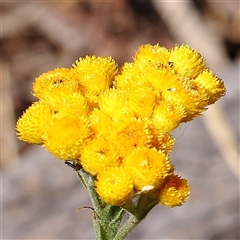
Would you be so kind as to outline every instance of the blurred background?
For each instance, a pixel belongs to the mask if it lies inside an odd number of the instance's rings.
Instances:
[[[158,44],[171,49],[176,44],[187,44],[201,52],[206,59],[208,65],[225,83],[228,93],[215,105],[210,107],[206,113],[192,122],[182,125],[173,134],[178,141],[170,158],[176,167],[176,173],[189,180],[192,189],[190,197],[182,207],[175,208],[155,207],[148,216],[131,234],[127,239],[239,239],[239,86],[240,34],[240,1],[216,1],[206,0],[176,1],[152,1],[122,0],[118,1],[27,1],[23,2],[1,1],[1,141],[1,166],[2,186],[1,193],[2,206],[1,239],[94,239],[91,210],[85,209],[76,212],[77,207],[91,206],[87,191],[80,185],[74,171],[65,165],[63,161],[58,161],[39,146],[27,144],[16,139],[15,132],[15,123],[25,109],[35,100],[31,94],[32,83],[40,74],[58,67],[69,67],[78,58],[87,55],[112,56],[120,66],[124,61],[132,61],[132,57],[141,44]]]

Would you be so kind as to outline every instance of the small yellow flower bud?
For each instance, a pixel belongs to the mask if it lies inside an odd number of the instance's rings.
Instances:
[[[162,132],[169,132],[175,129],[182,121],[182,120],[186,115],[184,107],[182,105],[175,103],[176,104],[163,101],[161,101],[154,109],[153,111],[152,120],[154,127],[158,129]]]
[[[173,67],[176,72],[180,75],[192,79],[190,78],[195,78],[206,66],[203,58],[200,53],[199,53],[195,50],[191,48],[187,45],[182,45],[180,46],[175,46],[170,53],[169,60],[169,61],[173,63]]]
[[[61,99],[61,104],[60,104],[54,108],[55,112],[58,112],[63,115],[71,115],[76,114],[87,117],[89,110],[87,105],[86,98],[80,93],[74,93],[65,98]]]
[[[92,129],[94,135],[97,136],[106,136],[112,131],[113,127],[113,122],[111,118],[105,113],[102,111],[98,109],[94,109],[89,117],[90,124],[90,128]]]
[[[121,156],[124,157],[128,155],[135,149],[141,147],[147,147],[149,144],[151,140],[151,136],[148,129],[148,125],[149,123],[147,119],[126,118],[124,119],[120,119],[122,120],[116,122],[114,128],[111,129],[111,131],[108,135],[111,137],[110,141],[113,145],[114,147]]]
[[[139,70],[135,67],[134,63],[124,63],[121,69],[121,73],[119,74],[115,77],[114,86],[118,89],[128,89],[134,87],[136,84],[135,78],[136,72],[137,74]]]
[[[105,91],[101,96],[99,100],[99,106],[101,111],[102,111],[111,117],[111,118],[116,119],[128,116],[134,116],[133,113],[128,104],[128,100],[126,92],[121,90],[114,89],[110,89],[110,90]]]
[[[157,64],[155,65],[162,64],[168,64],[169,57],[170,53],[165,47],[160,47],[158,44],[153,46],[149,44],[148,44],[140,47],[138,51],[136,53],[134,60],[139,69],[144,71],[146,65],[151,64]]]
[[[190,193],[190,188],[188,184],[187,180],[183,179],[176,175],[171,175],[166,178],[163,186],[160,190],[159,195],[159,200],[160,204],[170,207],[172,207],[181,206],[183,203],[188,197]]]
[[[99,94],[110,87],[115,76],[117,72],[117,65],[114,60],[110,57],[104,57],[86,56],[85,58],[81,58],[74,63],[76,64],[73,64],[73,69],[75,73],[76,78],[86,91],[97,94]]]
[[[33,92],[32,94],[39,99],[44,101],[49,104],[50,104],[51,107],[56,108],[61,104],[63,98],[65,98],[71,94],[79,92],[80,90],[78,82],[74,79],[74,75],[71,69],[65,68],[58,68],[45,73],[44,73],[37,78],[36,79],[34,84],[33,85]]]
[[[205,110],[207,105],[208,98],[207,94],[205,90],[197,86],[191,81],[186,82],[188,83],[183,84],[183,86],[172,89],[168,89],[167,91],[162,92],[162,100],[166,102],[177,106],[181,106],[184,108],[185,112],[185,117],[183,117],[182,122],[190,121],[191,120],[195,117],[199,116],[201,112]]]
[[[169,159],[166,155],[159,151],[145,147],[146,148],[140,148],[134,151],[127,157],[123,161],[123,165],[128,173],[131,177],[133,181],[134,188],[140,191],[146,186],[152,186],[156,189],[160,187],[165,177],[169,174],[170,168],[170,163]]]
[[[198,85],[203,87],[206,91],[209,97],[208,104],[212,104],[217,101],[220,97],[224,96],[226,92],[226,89],[222,80],[217,77],[211,70],[207,69],[205,70],[204,70],[195,78],[194,82]]]
[[[47,127],[51,122],[52,118],[54,114],[50,107],[43,102],[42,101],[38,101],[38,102],[33,103],[18,120],[16,125],[17,135],[19,139],[25,141],[29,143],[38,144],[42,144],[43,142],[43,136]]]
[[[142,86],[137,86],[135,89],[129,90],[128,97],[128,102],[129,106],[133,111],[136,117],[144,118],[146,117],[150,117],[151,114],[156,101],[155,94],[153,90],[153,89],[148,86],[144,85],[140,85]]]
[[[102,200],[108,204],[116,206],[120,206],[122,205],[130,199],[133,193],[133,187],[132,180],[127,172],[121,167],[109,167],[97,174],[97,181],[95,182],[96,186],[96,190]]]
[[[111,166],[119,166],[120,164],[119,157],[116,153],[115,149],[110,145],[106,139],[99,137],[98,137],[88,141],[88,142],[81,152],[81,155],[80,162],[84,170],[88,172],[92,175],[96,175],[100,172],[105,168]]]
[[[162,152],[167,155],[169,155],[173,148],[176,141],[170,134],[171,133],[166,132],[162,132],[156,128],[155,127],[151,127],[149,130],[152,137],[151,140],[150,145],[152,148],[156,148],[156,149],[161,151]]]
[[[51,123],[48,127],[46,131],[45,136],[44,147],[51,153],[58,158],[64,160],[76,160],[80,158],[81,152],[83,146],[90,136],[89,123],[86,117],[78,115],[63,115],[59,114],[54,118]]]
[[[150,82],[152,87],[155,89],[159,90],[160,92],[168,90],[168,89],[172,89],[176,88],[180,85],[181,87],[180,77],[174,73],[174,72],[171,67],[170,67],[167,65],[162,65],[156,66],[150,65],[145,67],[144,75],[142,77],[146,78],[148,82]]]

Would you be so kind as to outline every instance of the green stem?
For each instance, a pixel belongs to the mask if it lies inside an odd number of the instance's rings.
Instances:
[[[80,180],[87,189],[89,193],[90,197],[93,207],[95,210],[96,212],[99,208],[100,209],[106,205],[100,200],[95,190],[95,185],[94,180],[95,182],[95,177],[92,176],[86,172],[82,169],[77,172],[78,176],[79,179],[80,177]]]
[[[131,216],[123,226],[118,232],[114,239],[115,240],[121,240],[125,238],[132,230],[134,228],[142,221],[153,207],[157,205],[158,202],[154,199],[149,198],[147,194],[141,194],[135,204],[132,202],[130,202],[124,206],[124,207],[128,212]]]
[[[155,199],[149,198],[148,194],[146,194],[142,193],[138,201],[136,208],[136,210],[138,218],[142,219],[146,217],[146,216],[152,208],[156,206],[158,203],[159,202]]]
[[[93,222],[94,228],[96,235],[96,240],[122,240],[128,235],[131,230],[135,227],[145,218],[148,213],[158,202],[154,199],[149,198],[148,194],[141,194],[136,202],[131,201],[122,207],[116,206],[112,206],[105,203],[100,199],[95,189],[95,177],[89,174],[82,169],[77,172],[79,179],[82,183],[87,189],[89,193],[94,210],[93,215]],[[119,228],[123,217],[127,210],[130,216],[120,229]]]
[[[95,177],[94,177],[87,173],[82,169],[77,172],[78,176],[79,179],[82,183],[87,189],[89,193],[94,210],[93,217],[93,224],[96,235],[96,239],[99,240],[108,240],[113,239],[117,232],[122,219],[126,211],[120,207],[108,205],[101,200],[96,192],[95,187]]]
[[[125,239],[125,238],[132,230],[134,228],[143,220],[141,219],[140,219],[133,215],[131,215],[127,221],[117,233],[115,237],[114,236],[113,240],[121,240]]]

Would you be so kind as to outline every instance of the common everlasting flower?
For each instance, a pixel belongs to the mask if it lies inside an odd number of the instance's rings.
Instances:
[[[41,145],[58,159],[73,162],[73,166],[79,165],[83,168],[79,172],[79,177],[85,187],[89,190],[95,208],[97,219],[104,219],[95,223],[96,232],[98,239],[102,239],[102,232],[112,240],[118,230],[123,211],[127,211],[135,218],[129,220],[128,225],[117,235],[116,239],[126,235],[157,203],[170,207],[180,206],[189,197],[190,189],[187,181],[176,174],[174,166],[171,162],[169,155],[175,145],[175,140],[170,133],[182,123],[187,122],[198,116],[221,97],[225,94],[226,90],[223,82],[208,68],[204,59],[198,52],[186,45],[176,46],[169,50],[158,45],[153,46],[148,44],[140,47],[131,63],[125,63],[120,69],[111,57],[102,57],[88,56],[79,59],[69,68],[58,68],[40,75],[36,80],[33,86],[33,95],[39,99],[28,108],[16,124],[17,136],[24,141]],[[112,222],[111,228],[106,224],[106,219]]]

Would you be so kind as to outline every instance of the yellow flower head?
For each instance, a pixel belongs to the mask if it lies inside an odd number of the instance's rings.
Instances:
[[[29,143],[38,144],[42,144],[43,142],[43,136],[47,127],[51,122],[52,118],[54,114],[50,107],[44,103],[40,101],[33,103],[18,120],[16,125],[17,135],[19,139],[25,141]]]
[[[226,89],[222,81],[208,69],[202,56],[198,52],[186,45],[176,46],[170,50],[160,46],[147,44],[139,48],[132,63],[125,63],[119,72],[115,61],[110,57],[102,57],[88,56],[78,59],[70,68],[58,68],[43,74],[38,77],[33,85],[33,95],[40,100],[29,107],[16,124],[17,136],[22,140],[32,143],[40,144],[56,157],[66,161],[76,160],[80,163],[85,171],[96,177],[96,190],[102,200],[111,205],[120,206],[132,200],[135,195],[146,194],[147,198],[159,199],[160,204],[172,207],[179,206],[186,200],[190,192],[187,181],[174,174],[174,166],[170,162],[169,156],[175,143],[175,139],[170,134],[180,123],[189,121],[198,116],[212,104],[225,94]]]
[[[86,56],[85,58],[81,58],[74,63],[76,64],[73,64],[73,68],[76,75],[75,77],[77,78],[82,87],[86,91],[97,94],[99,94],[110,87],[115,76],[117,72],[117,66],[114,60],[110,57],[104,57]]]
[[[160,103],[155,107],[153,111],[152,120],[154,127],[158,129],[162,132],[169,132],[175,129],[182,121],[182,120],[186,115],[184,107],[181,105],[176,103],[164,101],[160,101]]]
[[[61,99],[61,103],[57,106],[54,109],[56,113],[60,113],[62,115],[71,115],[75,114],[87,117],[89,111],[86,99],[81,93],[74,93],[65,98]]]
[[[85,58],[81,58],[76,61],[73,65],[73,70],[76,79],[80,85],[81,92],[86,97],[89,107],[91,110],[98,107],[98,99],[102,92],[103,92],[111,86],[114,78],[118,70],[117,65],[114,60],[110,57],[104,57],[86,56]]]
[[[128,93],[128,102],[129,106],[132,110],[133,111],[135,116],[141,118],[150,117],[151,114],[156,101],[155,92],[154,94],[153,88],[150,87],[146,85],[140,85],[134,89],[130,89]]]
[[[33,85],[33,95],[38,98],[38,99],[43,100],[49,104],[54,108],[56,107],[57,108],[61,103],[63,98],[65,98],[72,94],[80,91],[78,82],[74,79],[74,75],[71,69],[65,68],[58,68],[45,73],[44,73],[37,78],[36,79],[34,84]]]
[[[145,81],[149,82],[153,88],[158,90],[159,92],[166,91],[170,89],[176,88],[180,86],[181,88],[181,80],[179,76],[175,74],[172,68],[168,65],[160,65],[156,66],[152,65],[147,65],[149,66],[145,66],[145,70],[144,74],[140,75],[141,78],[145,78]]]
[[[191,82],[187,83],[181,87],[170,89],[166,91],[162,92],[162,98],[165,102],[173,104],[177,110],[180,110],[178,106],[180,106],[184,108],[184,112],[185,116],[183,116],[182,121],[183,122],[189,121],[193,119],[194,117],[199,116],[202,111],[206,110],[206,109],[208,98],[207,94],[205,90],[197,86]]]
[[[82,151],[81,154],[80,162],[84,170],[88,172],[92,175],[96,175],[100,172],[105,168],[111,166],[119,166],[120,164],[119,156],[116,153],[113,148],[108,142],[106,139],[97,137],[89,141]]]
[[[207,69],[205,69],[196,77],[194,81],[199,87],[203,87],[206,91],[209,97],[208,104],[212,104],[216,102],[219,98],[225,95],[226,91],[226,89],[222,80],[217,77],[211,70]]]
[[[170,53],[169,60],[172,64],[175,71],[180,75],[192,79],[190,78],[195,78],[206,66],[203,58],[200,53],[199,53],[195,50],[191,48],[187,45],[182,45],[180,46],[175,46]]]
[[[117,206],[121,206],[122,205],[130,199],[133,193],[133,187],[132,180],[127,172],[121,167],[109,167],[97,174],[97,181],[95,182],[96,186],[96,190],[102,200],[108,204]]]
[[[153,46],[149,44],[148,44],[140,47],[138,51],[137,50],[136,55],[134,59],[136,64],[137,64],[138,68],[144,71],[146,65],[151,64],[157,64],[155,65],[163,64],[167,64],[169,59],[170,52],[164,47],[159,46],[158,44]]]
[[[133,113],[128,104],[128,100],[127,95],[125,91],[119,90],[112,88],[114,89],[107,90],[102,94],[99,100],[99,106],[100,110],[107,114],[109,116],[114,119],[122,118],[127,116],[134,116]]]
[[[170,168],[170,163],[169,159],[166,155],[159,151],[145,147],[146,148],[140,148],[134,151],[127,157],[123,160],[123,164],[126,170],[133,180],[134,188],[140,191],[147,186],[152,186],[156,189],[160,187],[165,177],[169,174]]]
[[[140,47],[136,54],[134,58],[134,63],[125,63],[121,70],[121,74],[117,75],[115,81],[115,86],[119,89],[131,89],[136,90],[140,85],[148,83],[148,86],[154,86],[156,83],[158,86],[167,82],[166,79],[171,79],[173,73],[168,77],[165,72],[157,71],[161,68],[166,72],[165,68],[169,68],[169,64],[168,60],[170,53],[167,49],[158,45],[153,46],[149,44]],[[168,70],[173,70],[171,68]],[[164,77],[164,79],[160,78]]]
[[[137,69],[136,68],[134,63],[130,63],[126,62],[128,63],[124,63],[121,69],[121,70],[120,74],[116,75],[114,82],[113,82],[115,87],[118,89],[125,90],[133,87],[137,85],[136,84],[135,77],[139,70]]]
[[[167,155],[169,155],[173,148],[176,141],[170,134],[171,133],[166,132],[162,132],[154,127],[151,127],[149,130],[151,134],[152,138],[151,139],[150,145],[151,147],[161,151],[162,152]]]
[[[113,127],[113,121],[107,114],[102,111],[98,109],[94,109],[89,117],[90,127],[91,128],[94,135],[97,136],[108,136],[111,131],[112,131]]]
[[[146,119],[142,120],[134,118],[126,118],[119,121],[117,121],[109,134],[111,139],[110,140],[112,143],[114,147],[121,156],[124,157],[130,154],[136,148],[148,146],[151,140],[151,136],[149,132],[148,127],[149,122]]]
[[[81,152],[83,146],[90,136],[89,123],[87,118],[83,116],[77,115],[62,115],[60,114],[54,118],[51,123],[48,127],[46,131],[45,136],[44,147],[51,153],[58,158],[64,160],[76,160],[80,158]]]
[[[170,207],[181,206],[183,202],[187,199],[190,193],[190,188],[188,184],[187,180],[183,179],[176,175],[169,175],[165,180],[164,184],[160,190],[159,195],[159,200],[160,204]]]
[[[168,63],[164,64],[159,64],[161,63],[156,64],[155,62],[150,62],[145,64],[143,69],[139,69],[137,63],[125,63],[120,74],[116,77],[115,82],[115,86],[119,89],[123,89],[135,91],[143,86],[147,88],[156,89],[160,92],[167,89],[175,87],[179,82],[180,76],[176,75],[171,67]]]

